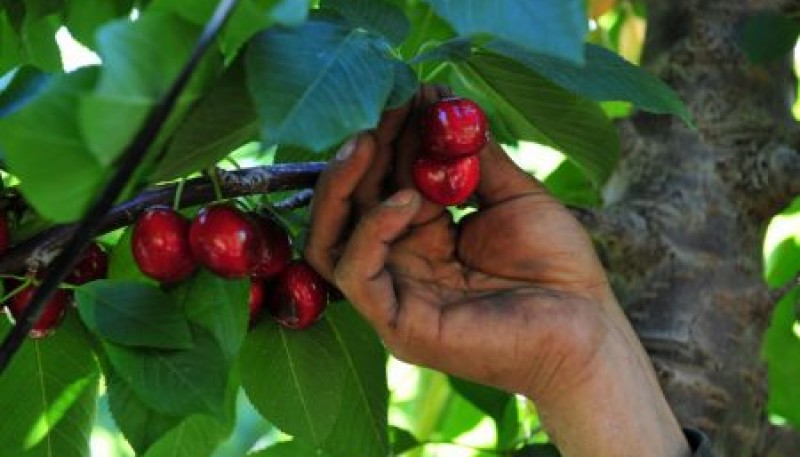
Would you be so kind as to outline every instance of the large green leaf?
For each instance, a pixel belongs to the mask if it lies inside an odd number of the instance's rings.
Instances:
[[[311,328],[301,332],[284,329],[273,322],[264,322],[249,334],[242,352],[243,385],[250,399],[262,415],[285,432],[310,445],[335,457],[364,456],[383,456],[389,453],[387,430],[387,391],[385,373],[385,353],[373,330],[346,304],[330,306],[324,319]]]
[[[771,414],[775,414],[784,418],[795,427],[800,428],[800,390],[797,385],[800,375],[800,337],[795,330],[797,323],[797,307],[800,302],[800,289],[795,288],[780,300],[774,311],[770,328],[766,332],[763,349],[763,356],[767,363],[769,391],[768,409]]]
[[[198,102],[189,113],[186,119],[177,129],[167,148],[166,155],[150,178],[153,182],[174,179],[204,169],[218,162],[236,148],[258,137],[257,114],[246,88],[243,64],[241,60],[234,63],[205,97]]]
[[[144,457],[193,457],[210,455],[211,453],[227,434],[227,428],[214,418],[204,415],[191,415],[166,434],[147,451]]]
[[[0,433],[0,455],[12,457],[89,457],[89,438],[92,428],[99,377],[99,371],[77,319],[70,317],[55,334],[43,340],[27,339],[0,379],[0,409],[4,418]],[[11,328],[4,318],[0,324],[0,330],[4,335]]]
[[[521,64],[510,59],[496,54],[481,52],[467,60],[455,64],[455,69],[464,84],[487,96],[492,104],[503,117],[515,138],[540,142],[560,150],[582,170],[596,186],[604,182],[616,165],[619,154],[619,140],[617,131],[596,103],[574,94],[558,86]]]
[[[109,400],[109,408],[120,431],[137,454],[143,454],[153,444],[169,431],[182,422],[181,417],[162,414],[147,406],[119,376],[110,369],[104,370]]]
[[[100,163],[108,164],[116,159],[138,130],[144,118],[157,101],[173,83],[194,47],[200,32],[199,27],[182,20],[175,15],[148,13],[142,15],[137,21],[121,20],[108,23],[100,29],[97,36],[98,52],[103,60],[103,71],[95,91],[84,100],[80,108],[80,115],[82,131],[92,152]],[[210,52],[194,72],[192,81],[182,93],[175,112],[182,113],[202,94],[205,87],[215,78],[220,63],[218,54]],[[161,142],[173,128],[180,115],[174,113],[169,125],[161,126]]]
[[[182,308],[176,305],[172,299],[157,287],[132,281],[100,280],[83,285],[76,290],[76,297],[80,314],[87,327],[108,341],[125,346],[158,348],[165,349],[189,349],[194,345],[189,325]]]
[[[401,44],[408,35],[411,26],[409,21],[402,9],[382,0],[324,0],[320,3],[323,7],[333,9],[343,16],[352,26],[374,31],[383,35],[394,44]]]
[[[0,75],[10,70],[20,64],[21,52],[19,38],[7,11],[0,9]]]
[[[651,74],[625,60],[617,54],[596,45],[587,44],[585,50],[586,61],[584,65],[579,65],[541,53],[533,53],[511,43],[500,41],[494,41],[487,44],[486,48],[513,59],[568,90],[596,101],[628,101],[643,110],[659,114],[674,114],[690,124],[691,120],[688,110],[676,93],[663,82]]]
[[[41,94],[22,109],[0,120],[0,144],[11,172],[22,180],[20,188],[26,199],[41,215],[56,222],[67,222],[78,218],[104,178],[105,170],[89,151],[84,143],[75,107],[96,82],[97,68],[87,68],[65,75],[56,75]]]
[[[104,344],[106,353],[114,369],[122,379],[148,407],[165,415],[179,416],[197,413],[208,413],[221,416],[224,412],[225,399],[229,376],[230,364],[215,338],[208,332],[200,328],[193,328],[194,344],[190,350],[163,350],[130,348],[109,343]]]
[[[450,384],[457,393],[474,406],[493,419],[496,425],[498,447],[505,448],[512,445],[519,437],[520,425],[516,397],[512,394],[487,386],[478,384],[455,377],[449,377]]]
[[[233,360],[238,354],[246,334],[249,317],[249,308],[248,303],[250,284],[250,280],[226,280],[203,270],[189,280],[183,282],[169,293],[175,302],[180,303],[191,321],[209,331],[216,339],[228,360]]]
[[[540,0],[535,2],[514,0],[424,0],[433,7],[438,14],[450,23],[461,36],[487,36],[505,40],[529,50],[546,54],[579,63],[583,62],[583,43],[588,25],[583,0]]]
[[[257,107],[261,122],[261,135],[265,146],[284,144],[303,146],[315,151],[322,151],[336,144],[354,132],[375,127],[394,85],[394,65],[381,40],[361,29],[351,29],[342,25],[321,20],[312,20],[296,28],[275,27],[259,34],[251,42],[246,54],[248,87]]]

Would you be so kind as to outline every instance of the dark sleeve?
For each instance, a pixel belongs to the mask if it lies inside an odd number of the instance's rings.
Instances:
[[[713,457],[713,455],[709,438],[699,430],[690,428],[686,428],[683,430],[692,451],[691,457]]]

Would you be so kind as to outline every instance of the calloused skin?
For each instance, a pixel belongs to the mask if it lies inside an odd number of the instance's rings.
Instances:
[[[534,179],[517,167],[496,143],[490,142],[481,152],[481,182],[477,193],[479,210],[454,224],[447,209],[427,201],[414,190],[410,165],[420,146],[418,118],[421,109],[441,97],[441,90],[425,86],[410,104],[386,113],[376,131],[362,133],[343,146],[317,184],[312,211],[312,225],[305,252],[306,259],[327,279],[336,284],[376,330],[390,351],[401,359],[532,398],[552,439],[564,456],[689,456],[689,448],[657,382],[651,363],[615,298],[587,235],[571,214]]]

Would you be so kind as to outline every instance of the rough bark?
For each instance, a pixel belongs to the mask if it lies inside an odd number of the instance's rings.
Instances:
[[[687,103],[697,125],[696,131],[669,117],[638,114],[621,125],[624,158],[604,190],[604,217],[613,220],[612,229],[595,234],[619,297],[650,354],[670,402],[683,425],[699,427],[711,436],[719,456],[764,456],[770,443],[764,413],[766,398],[765,370],[758,353],[775,299],[762,280],[761,245],[765,222],[800,191],[797,176],[800,165],[791,112],[795,86],[789,59],[764,66],[750,65],[736,41],[743,21],[758,10],[788,8],[790,2],[777,0],[648,0],[648,30],[643,64],[673,86]]]

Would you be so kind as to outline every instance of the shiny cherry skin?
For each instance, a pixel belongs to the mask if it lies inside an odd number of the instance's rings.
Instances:
[[[175,283],[187,278],[195,271],[197,264],[193,257],[189,243],[189,234],[190,222],[181,214],[168,207],[163,206],[151,207],[143,213],[134,226],[132,238],[132,249],[135,262],[141,271],[147,276],[158,281],[168,283]]]
[[[225,278],[243,278],[252,274],[258,264],[262,249],[263,241],[257,225],[244,213],[231,205],[221,204],[207,207],[202,209],[192,223],[189,232],[189,240],[192,252],[197,261],[215,274]]]
[[[42,314],[29,333],[29,336],[33,338],[41,338],[46,336],[53,332],[62,321],[66,313],[68,306],[72,299],[72,295],[71,291],[63,289],[57,289],[46,304]],[[32,284],[23,289],[16,295],[9,300],[7,307],[11,317],[15,320],[20,317],[31,301],[38,288]]]
[[[488,122],[483,110],[473,101],[460,98],[447,98],[439,101],[429,106],[422,117],[422,142],[424,152],[428,155],[444,158],[456,158],[475,154],[479,152],[487,142]]]
[[[95,280],[107,278],[108,269],[108,256],[106,252],[98,242],[92,242],[85,251],[83,255],[66,280],[67,283],[75,285],[81,285]]]
[[[304,329],[309,327],[320,318],[327,305],[327,285],[325,279],[321,276],[305,261],[293,261],[276,279],[271,296],[268,300],[271,312],[278,322],[285,327],[292,329]]]
[[[249,321],[251,325],[258,319],[262,310],[265,296],[265,288],[264,283],[258,280],[253,280],[250,285],[248,302],[249,304]]]
[[[480,164],[478,156],[469,156],[450,160],[441,160],[429,157],[418,157],[413,164],[413,179],[418,190],[429,200],[437,204],[445,206],[463,204],[477,188],[480,178]]]
[[[267,279],[275,276],[285,269],[291,259],[291,241],[288,233],[280,224],[271,217],[263,215],[252,215],[260,231],[263,243],[257,266],[253,272],[253,276],[260,279]]]

